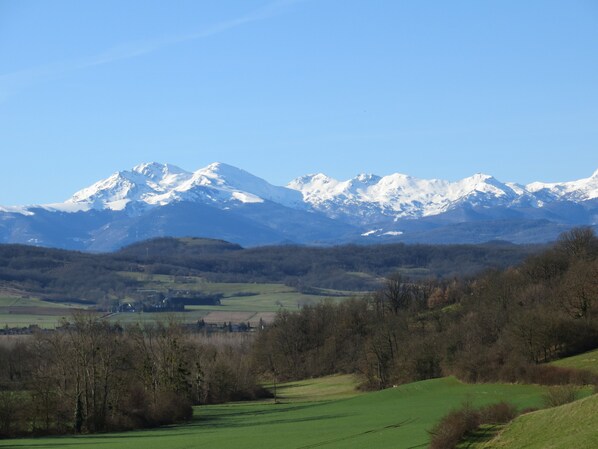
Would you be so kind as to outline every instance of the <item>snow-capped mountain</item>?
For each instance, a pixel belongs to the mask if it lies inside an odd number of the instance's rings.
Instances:
[[[538,242],[554,239],[561,232],[574,225],[598,225],[598,171],[588,178],[562,183],[532,183],[525,186],[498,180],[487,174],[478,174],[453,182],[435,179],[421,179],[398,173],[385,176],[362,174],[342,182],[320,173],[297,178],[284,187],[274,185],[241,169],[222,163],[215,163],[191,172],[172,165],[152,162],[119,172],[77,192],[65,202],[31,207],[0,207],[0,241],[37,244],[75,249],[105,251],[142,239],[158,236],[198,236],[220,238],[248,245],[282,243],[333,244],[345,242],[375,242],[393,240],[412,242],[480,242],[497,239],[519,242]]]
[[[488,175],[477,174],[456,182],[450,182],[436,179],[428,180],[415,178],[407,175],[397,173],[382,177],[366,174],[361,174],[347,181],[339,181],[320,174],[304,176],[291,181],[288,186],[301,192],[305,201],[315,209],[334,217],[344,217],[349,220],[364,224],[374,220],[410,218],[418,218],[441,214],[461,203],[467,202],[473,206],[496,205],[508,205],[527,193],[525,189],[513,184],[505,184]]]
[[[65,204],[80,205],[81,210],[90,209],[99,209],[124,210],[128,204],[139,203],[149,206],[164,205],[180,201],[193,201],[217,204],[236,202],[245,203],[260,203],[267,200],[287,206],[299,206],[302,202],[301,194],[288,188],[274,186],[259,178],[245,171],[223,163],[214,163],[192,173],[172,165],[153,162],[138,165],[131,170],[118,172],[106,179],[98,182],[74,194]]]
[[[79,206],[79,210],[99,209],[123,210],[130,202],[142,202],[151,204],[153,199],[165,194],[191,178],[192,174],[177,167],[169,164],[159,164],[154,162],[137,165],[131,170],[117,172],[107,178],[77,192],[64,203]]]
[[[526,189],[537,197],[542,198],[546,201],[565,200],[580,202],[598,198],[598,169],[590,177],[575,181],[559,183],[547,183],[535,182],[527,185]]]

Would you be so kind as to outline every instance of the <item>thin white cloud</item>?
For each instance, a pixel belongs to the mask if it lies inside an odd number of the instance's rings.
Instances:
[[[283,13],[286,7],[306,0],[279,0],[268,4],[243,16],[217,23],[192,33],[127,42],[111,48],[105,51],[87,58],[53,64],[22,70],[0,75],[0,101],[40,81],[48,80],[74,71],[137,57],[180,43],[210,37],[250,23],[269,19]]]

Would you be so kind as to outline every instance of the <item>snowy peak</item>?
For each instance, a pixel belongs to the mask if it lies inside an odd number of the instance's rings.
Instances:
[[[481,173],[477,173],[472,176],[468,177],[456,182],[459,186],[465,190],[474,191],[486,191],[491,186],[495,186],[496,184],[500,184],[495,178],[490,175],[485,174]]]
[[[302,176],[291,181],[287,186],[288,187],[293,189],[300,190],[305,187],[312,190],[324,185],[331,184],[337,185],[338,181],[322,173],[318,173],[316,174],[310,174]]]
[[[547,183],[537,182],[531,183],[526,186],[526,190],[540,196],[545,200],[556,200],[579,201],[584,201],[598,198],[598,169],[589,177],[575,181],[556,183]]]
[[[216,162],[194,172],[191,179],[177,188],[177,193],[192,196],[207,189],[211,190],[219,199],[243,203],[259,203],[265,201],[271,201],[288,206],[299,206],[302,202],[301,194],[288,188],[275,186],[260,178],[246,171],[227,164]]]
[[[363,174],[346,181],[339,181],[322,174],[305,176],[292,181],[288,186],[301,192],[305,201],[315,209],[334,217],[344,216],[358,217],[358,222],[370,221],[374,219],[412,217],[414,218],[442,213],[459,204],[468,201],[475,205],[482,205],[492,202],[496,203],[515,199],[518,195],[514,188],[502,183],[489,175],[479,173],[459,181],[453,182],[434,179],[426,180],[399,173],[395,173],[384,177]]]
[[[274,186],[264,180],[233,166],[216,162],[191,173],[173,165],[152,162],[137,165],[130,170],[118,172],[106,179],[98,182],[76,193],[65,203],[70,206],[78,205],[80,209],[101,209],[122,210],[132,203],[139,203],[142,207],[163,205],[179,201],[192,201],[225,207],[230,204],[251,203],[260,203],[266,201],[272,201],[289,206],[297,207],[303,205],[301,193],[287,188]]]
[[[372,184],[377,182],[381,179],[380,176],[379,176],[372,174],[361,173],[361,174],[354,178],[354,182],[357,182],[365,184]]]
[[[303,176],[292,181],[286,186],[289,188],[301,192],[303,199],[309,202],[315,201],[316,202],[325,200],[341,194],[344,186],[339,186],[339,181],[333,178],[327,176],[321,173],[317,173]]]
[[[274,186],[263,179],[237,167],[217,162],[194,171],[187,171],[173,165],[149,162],[115,173],[76,193],[66,202],[39,206],[0,208],[0,241],[29,243],[97,250],[113,249],[138,239],[167,235],[192,235],[226,239],[251,244],[269,244],[283,241],[318,244],[349,242],[402,240],[407,242],[430,241],[445,243],[482,242],[493,238],[521,242],[553,241],[562,230],[578,225],[598,226],[598,170],[587,178],[561,183],[532,183],[528,185],[505,183],[487,174],[478,173],[460,180],[423,179],[399,173],[382,176],[364,173],[347,180],[339,180],[320,173],[303,176],[290,182],[287,187]],[[112,212],[73,216],[69,212],[84,213],[91,210]]]
[[[42,206],[47,210],[71,212],[94,209],[124,210],[135,215],[146,209],[178,202],[195,202],[226,210],[244,205],[270,202],[290,208],[320,212],[328,217],[361,226],[407,218],[412,219],[437,215],[463,208],[489,209],[494,207],[507,208],[542,208],[551,202],[566,201],[578,203],[598,198],[598,169],[588,178],[562,183],[532,183],[525,186],[513,183],[504,183],[487,174],[479,173],[457,181],[416,178],[399,172],[384,176],[362,173],[348,180],[339,180],[320,173],[302,176],[290,182],[286,187],[276,186],[242,169],[218,161],[191,173],[173,165],[151,162],[138,165],[129,170],[120,171],[76,193],[67,202]]]
[[[190,173],[176,166],[169,164],[162,164],[155,162],[145,163],[135,166],[132,170],[132,172],[137,173],[154,182],[161,185],[166,185],[173,184],[189,177]]]
[[[109,177],[75,193],[71,198],[66,201],[67,204],[78,204],[87,209],[103,209],[122,210],[131,202],[144,201],[152,196],[162,194],[167,191],[169,187],[178,185],[191,177],[191,174],[173,165],[153,162],[137,165],[132,169],[115,173]]]
[[[197,170],[193,175],[195,182],[201,185],[209,185],[225,187],[231,190],[237,190],[244,191],[256,194],[261,190],[266,190],[271,187],[276,188],[259,177],[253,175],[246,171],[227,164],[217,162],[211,164],[204,168]]]
[[[85,206],[90,209],[103,209],[107,208],[115,210],[122,210],[130,200],[140,198],[151,190],[142,174],[130,172],[118,172],[105,179],[75,193],[66,203],[78,203]]]
[[[336,197],[341,196],[345,198],[354,198],[359,196],[370,187],[377,184],[381,179],[379,176],[370,174],[360,174],[354,178],[346,181],[339,181],[324,174],[318,173],[297,178],[289,183],[287,187],[301,192],[305,201],[309,198],[313,201],[321,202]]]
[[[479,195],[481,194],[501,198],[511,198],[517,196],[517,194],[514,189],[507,184],[501,182],[492,176],[480,173],[471,176],[453,184],[457,190],[455,192],[457,199],[460,197],[465,197],[472,194]]]

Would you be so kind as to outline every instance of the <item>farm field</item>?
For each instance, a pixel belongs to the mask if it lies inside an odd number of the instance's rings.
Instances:
[[[147,290],[166,292],[170,289],[223,295],[220,305],[187,306],[184,313],[171,313],[177,320],[187,323],[193,323],[203,319],[206,323],[222,325],[224,323],[248,323],[255,327],[260,321],[271,322],[278,310],[295,310],[307,304],[316,304],[322,301],[341,301],[350,297],[355,293],[341,291],[323,290],[317,295],[304,294],[291,287],[282,284],[266,283],[219,283],[209,282],[199,277],[178,277],[166,275],[149,275],[141,273],[122,272],[121,275],[134,278],[143,281]],[[32,297],[21,297],[16,296],[0,296],[0,327],[25,327],[34,324],[44,328],[56,327],[65,318],[69,318],[74,310],[81,310],[81,304],[55,303]],[[106,319],[124,324],[152,322],[167,319],[167,313],[117,313],[106,315]]]
[[[361,393],[354,391],[355,380],[350,376],[333,376],[321,379],[293,382],[279,386],[279,404],[274,404],[272,400],[263,402],[241,403],[196,407],[193,421],[188,424],[158,429],[88,436],[21,439],[0,441],[0,448],[48,448],[69,447],[103,449],[120,449],[139,447],[146,449],[181,449],[209,447],[215,449],[240,448],[278,448],[282,449],[333,448],[405,448],[425,447],[428,440],[428,431],[441,416],[466,400],[479,404],[508,400],[520,407],[540,406],[543,388],[538,386],[490,384],[464,384],[453,378],[437,379],[413,383],[377,392]]]
[[[144,282],[146,289],[165,292],[169,290],[176,290],[198,292],[209,294],[222,294],[221,306],[189,306],[190,310],[220,310],[248,312],[275,312],[281,308],[286,309],[296,309],[303,305],[311,303],[317,303],[323,300],[339,301],[355,295],[356,292],[320,289],[318,294],[304,294],[291,287],[282,284],[272,283],[230,283],[210,282],[200,277],[189,276],[181,277],[166,275],[148,275],[140,273],[127,273],[120,274]]]
[[[30,325],[37,325],[42,328],[55,327],[64,318],[70,317],[73,311],[79,309],[81,305],[47,302],[35,297],[5,296],[0,296],[0,327],[26,327]]]
[[[341,301],[352,296],[353,292],[323,291],[321,295],[310,295],[301,293],[291,287],[282,284],[256,283],[215,283],[206,281],[198,277],[186,277],[182,280],[172,276],[135,274],[143,280],[144,278],[148,289],[166,292],[170,289],[223,295],[220,305],[188,305],[185,313],[175,313],[174,316],[180,321],[190,323],[202,320],[209,324],[238,323],[248,323],[252,326],[256,326],[260,321],[271,322],[278,310],[296,310],[307,304],[316,304],[322,301]],[[109,320],[125,323],[153,321],[164,318],[166,314],[119,313],[110,316]]]

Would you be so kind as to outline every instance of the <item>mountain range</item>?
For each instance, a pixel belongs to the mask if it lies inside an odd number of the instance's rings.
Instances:
[[[533,183],[526,185],[500,181],[490,175],[478,174],[455,182],[421,179],[397,173],[382,177],[370,174],[361,174],[350,180],[340,181],[320,173],[300,177],[283,186],[276,186],[241,169],[222,163],[213,163],[192,173],[171,164],[143,163],[130,170],[121,171],[77,192],[64,202],[34,206],[0,207],[0,242],[30,244],[88,251],[111,251],[134,242],[158,236],[198,236],[222,239],[248,246],[271,244],[301,244],[378,243],[392,241],[439,243],[476,243],[502,239],[514,243],[536,243],[554,240],[560,232],[579,225],[594,226],[598,225],[598,170],[588,178],[562,183]]]

